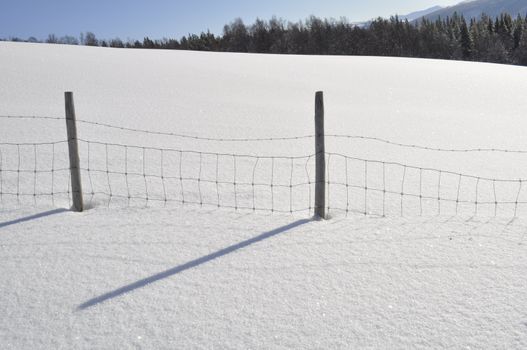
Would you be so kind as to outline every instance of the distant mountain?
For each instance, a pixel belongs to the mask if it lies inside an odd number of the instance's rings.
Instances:
[[[399,20],[407,20],[410,22],[434,12],[443,9],[443,7],[439,6],[435,6],[424,10],[416,11],[406,15],[398,15]],[[371,21],[363,21],[361,22],[354,22],[353,24],[360,28],[365,28],[371,24]]]
[[[474,0],[470,1],[464,1],[456,5],[443,8],[428,14],[422,16],[417,19],[424,18],[431,20],[435,20],[439,17],[444,18],[451,16],[456,12],[466,18],[478,18],[484,13],[491,17],[499,16],[502,13],[507,13],[515,17],[519,14],[523,16],[527,15],[527,0]]]
[[[439,6],[435,6],[424,10],[413,12],[409,14],[405,15],[400,15],[399,18],[403,20],[413,21],[417,19],[427,15],[438,11],[443,9],[443,7]]]

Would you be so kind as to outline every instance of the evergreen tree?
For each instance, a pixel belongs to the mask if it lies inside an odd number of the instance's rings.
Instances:
[[[468,60],[472,59],[473,48],[474,44],[470,33],[468,29],[467,24],[464,18],[462,17],[461,16],[460,37],[460,41],[462,52],[463,59]]]

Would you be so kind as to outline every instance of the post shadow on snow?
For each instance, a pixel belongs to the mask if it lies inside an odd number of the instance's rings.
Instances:
[[[27,216],[13,220],[4,222],[0,222],[0,229],[9,226],[29,221],[38,219],[57,214],[63,213],[69,211],[69,210],[62,208],[58,209],[56,209],[43,212]]]
[[[91,299],[83,303],[76,308],[79,310],[83,310],[143,287],[158,281],[180,273],[187,270],[209,262],[216,259],[272,237],[313,221],[313,219],[303,219],[261,234],[257,236],[222,249],[208,255],[204,256],[167,270],[137,281],[114,290]]]

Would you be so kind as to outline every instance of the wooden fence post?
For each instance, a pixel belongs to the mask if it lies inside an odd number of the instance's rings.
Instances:
[[[83,202],[82,187],[80,171],[80,165],[77,136],[75,110],[74,106],[73,93],[71,92],[65,92],[65,104],[66,120],[68,144],[71,178],[73,210],[77,212],[82,212],[84,209]]]
[[[324,120],[324,110],[323,91],[316,92],[315,101],[315,136],[316,158],[316,171],[315,194],[315,217],[326,219],[325,191],[326,171],[325,153]]]

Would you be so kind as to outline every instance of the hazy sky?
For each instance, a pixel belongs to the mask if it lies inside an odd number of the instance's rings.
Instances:
[[[92,31],[100,38],[142,39],[145,35],[153,38],[174,37],[178,38],[189,33],[199,33],[208,29],[217,34],[221,33],[224,24],[240,16],[247,23],[252,23],[257,17],[268,19],[274,15],[292,21],[302,20],[312,14],[321,17],[346,17],[352,21],[363,21],[379,16],[387,16],[395,14],[404,14],[438,5],[447,6],[460,2],[460,0],[263,0],[256,1],[248,0],[190,0],[184,1],[174,0],[0,0],[0,37],[8,38],[16,36],[23,38],[34,36],[40,39],[46,38],[48,34],[53,33],[59,36],[68,35],[78,36],[80,32]]]

